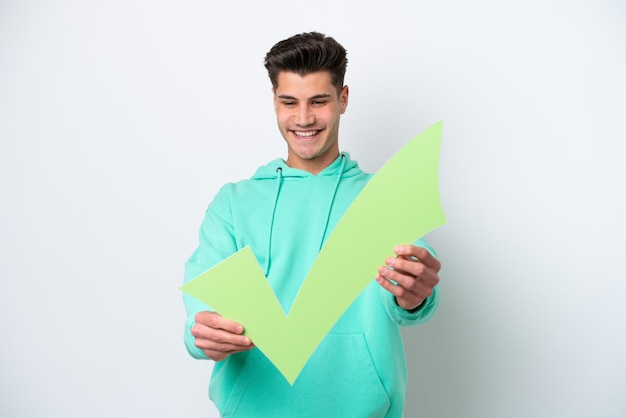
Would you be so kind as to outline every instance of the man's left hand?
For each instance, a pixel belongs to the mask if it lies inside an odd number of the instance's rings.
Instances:
[[[408,245],[400,245],[395,248],[396,257],[390,257],[386,259],[386,265],[379,267],[376,279],[379,284],[395,296],[396,302],[402,309],[412,310],[420,306],[425,299],[432,295],[434,287],[439,283],[438,273],[442,264],[424,248]]]

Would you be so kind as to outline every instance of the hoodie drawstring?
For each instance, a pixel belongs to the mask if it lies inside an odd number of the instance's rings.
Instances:
[[[346,162],[346,156],[342,153],[341,155],[342,161],[341,165],[337,179],[331,199],[328,207],[326,220],[321,240],[319,246],[319,252],[321,249],[325,240],[330,218],[331,212],[337,192],[342,177]]]
[[[265,260],[264,273],[267,278],[269,271],[270,258],[271,254],[272,234],[273,226],[276,212],[277,204],[282,184],[282,167],[278,167],[276,170],[277,174],[277,185],[272,213],[270,222],[268,238],[268,252]]]
[[[277,206],[283,180],[282,171],[282,167],[278,167],[276,170],[277,174],[277,184],[273,208],[270,223],[268,237],[268,252],[265,259],[264,272],[266,278],[269,272],[272,243],[272,235]],[[322,247],[325,241],[333,205],[342,178],[346,163],[347,158],[342,152],[341,154],[342,162],[328,207],[326,217],[325,223],[319,246],[319,251]]]

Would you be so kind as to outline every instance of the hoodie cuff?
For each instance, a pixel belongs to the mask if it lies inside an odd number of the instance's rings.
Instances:
[[[204,352],[195,345],[195,337],[191,333],[191,328],[195,325],[195,321],[194,316],[189,316],[186,322],[185,327],[184,340],[186,348],[188,352],[193,358],[200,359],[209,359]]]
[[[431,296],[424,301],[414,311],[409,311],[397,305],[395,298],[391,293],[387,292],[385,303],[388,313],[393,320],[400,325],[405,326],[418,324],[426,322],[433,316],[437,309],[439,302],[439,292],[438,287],[435,287]]]

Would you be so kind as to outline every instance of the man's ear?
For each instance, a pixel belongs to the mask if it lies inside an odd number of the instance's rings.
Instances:
[[[347,85],[345,85],[342,89],[340,93],[341,111],[340,113],[343,114],[346,110],[348,104],[349,94],[349,89]]]

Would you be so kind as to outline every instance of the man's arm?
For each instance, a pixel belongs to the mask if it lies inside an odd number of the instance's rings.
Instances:
[[[222,360],[232,352],[243,351],[253,347],[248,338],[242,336],[243,328],[238,331],[241,326],[232,321],[223,318],[210,307],[184,292],[183,299],[187,313],[187,320],[185,324],[184,339],[187,350],[193,358],[204,359],[209,358],[217,361]],[[230,185],[226,185],[218,193],[207,209],[199,233],[199,245],[185,265],[185,272],[184,283],[188,282],[238,250],[235,240],[230,214]]]

